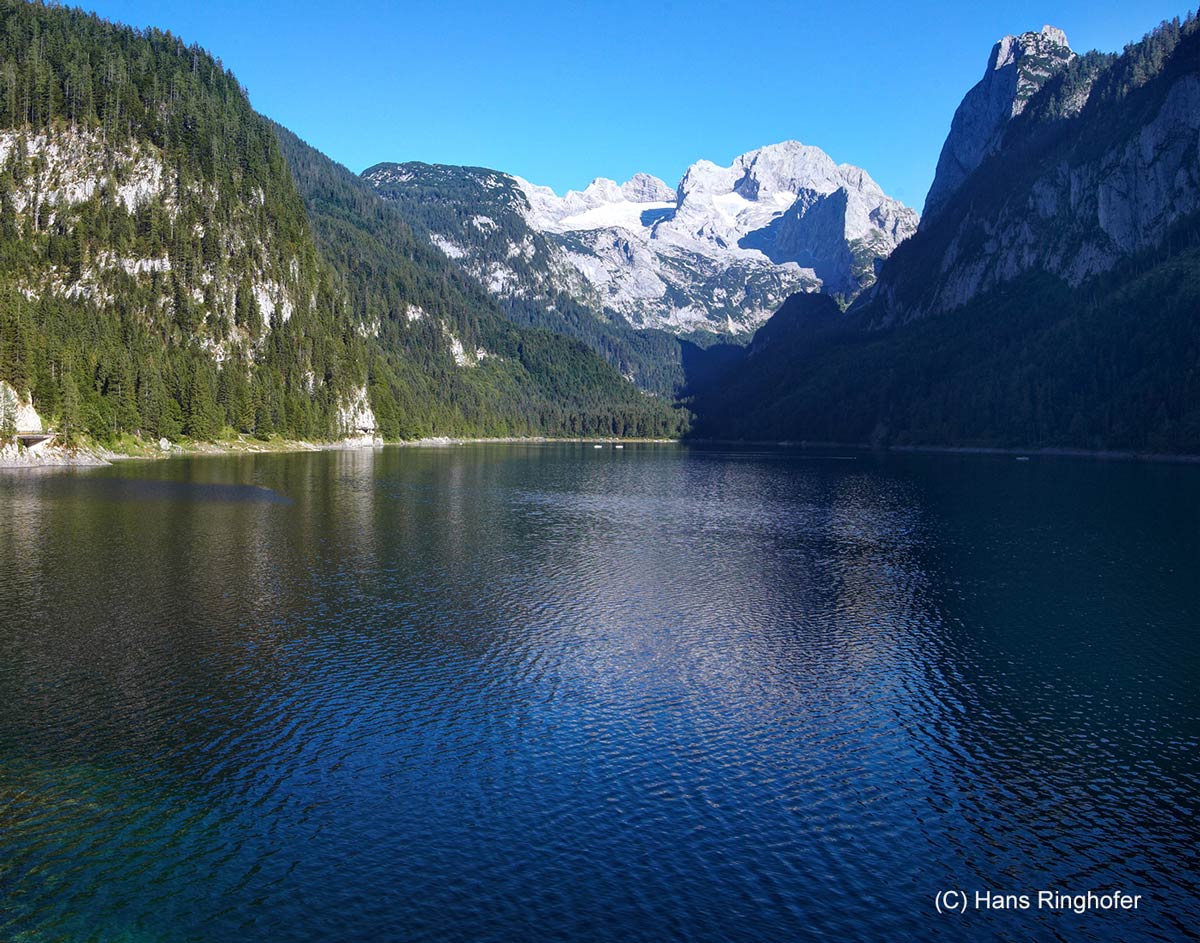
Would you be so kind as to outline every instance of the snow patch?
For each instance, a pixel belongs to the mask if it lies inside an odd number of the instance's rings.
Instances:
[[[698,311],[707,310],[714,329],[723,330],[731,316],[743,331],[761,323],[790,292],[801,290],[857,291],[860,286],[853,262],[861,248],[883,258],[917,228],[917,214],[886,195],[863,169],[835,162],[818,148],[788,140],[743,154],[726,167],[701,159],[688,168],[675,192],[650,175],[639,175],[624,185],[599,177],[582,191],[569,191],[561,198],[551,189],[513,178],[529,205],[523,210],[530,228],[558,237],[565,245],[565,259],[603,299],[604,306],[636,324],[682,329],[698,326]],[[511,290],[506,282],[493,276],[486,282],[492,290]],[[728,309],[738,303],[744,308],[733,315]]]

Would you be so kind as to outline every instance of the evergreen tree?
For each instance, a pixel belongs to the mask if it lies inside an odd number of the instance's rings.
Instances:
[[[185,414],[184,431],[189,437],[199,440],[213,440],[220,431],[220,422],[216,403],[207,372],[198,366],[193,371],[189,387]]]
[[[80,400],[78,388],[73,377],[69,371],[64,371],[61,389],[61,396],[59,426],[59,432],[61,440],[68,445],[76,444],[84,430]]]
[[[515,327],[479,287],[471,284],[360,180],[256,114],[234,76],[202,50],[158,29],[132,30],[64,6],[0,0],[0,127],[15,134],[0,167],[0,377],[31,393],[42,414],[61,416],[71,437],[90,434],[107,441],[124,432],[212,439],[227,425],[262,436],[333,437],[338,406],[364,389],[372,363],[370,397],[388,435],[562,433],[577,425],[607,429],[618,412],[642,417],[656,435],[679,431],[684,415],[659,398],[644,397],[584,346],[546,332]],[[87,199],[49,202],[64,154],[80,155],[70,170],[96,184]],[[454,363],[449,337],[488,355],[470,367]],[[140,195],[134,206],[116,195],[132,181]]]

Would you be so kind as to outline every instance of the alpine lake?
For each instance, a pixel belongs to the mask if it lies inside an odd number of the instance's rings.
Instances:
[[[1180,940],[1200,930],[1200,466],[1066,458],[720,449],[661,444],[527,443],[183,458],[0,476],[0,937],[5,943],[189,941],[485,941],[1117,940]],[[1139,895],[1135,907],[1040,907],[1037,893]]]

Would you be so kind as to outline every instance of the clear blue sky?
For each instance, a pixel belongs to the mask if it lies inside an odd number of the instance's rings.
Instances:
[[[1052,0],[869,2],[859,0],[654,2],[546,0],[516,3],[445,0],[399,3],[214,0],[96,0],[95,11],[111,20],[168,29],[218,55],[248,89],[256,108],[357,172],[376,162],[414,160],[491,166],[562,190],[583,187],[596,175],[624,180],[639,170],[657,174],[673,186],[689,163],[702,157],[722,163],[753,147],[790,138],[817,145],[837,160],[864,166],[889,193],[920,209],[954,110],[965,91],[981,77],[991,45],[1002,35],[1053,24],[1064,29],[1074,49],[1115,51],[1186,8],[1161,0]]]

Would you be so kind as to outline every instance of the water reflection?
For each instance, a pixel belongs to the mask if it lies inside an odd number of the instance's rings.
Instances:
[[[0,592],[21,604],[0,614],[0,854],[0,936],[174,939],[793,939],[816,932],[842,938],[959,937],[930,913],[931,893],[948,884],[1022,890],[1041,881],[1074,890],[1118,885],[1172,902],[1148,912],[1071,924],[1070,935],[1089,940],[1173,935],[1194,916],[1197,767],[1197,470],[972,460],[704,452],[652,445],[605,451],[570,444],[251,456],[144,463],[76,475],[0,478]],[[1062,925],[1035,914],[986,917],[989,936],[1056,934]]]

